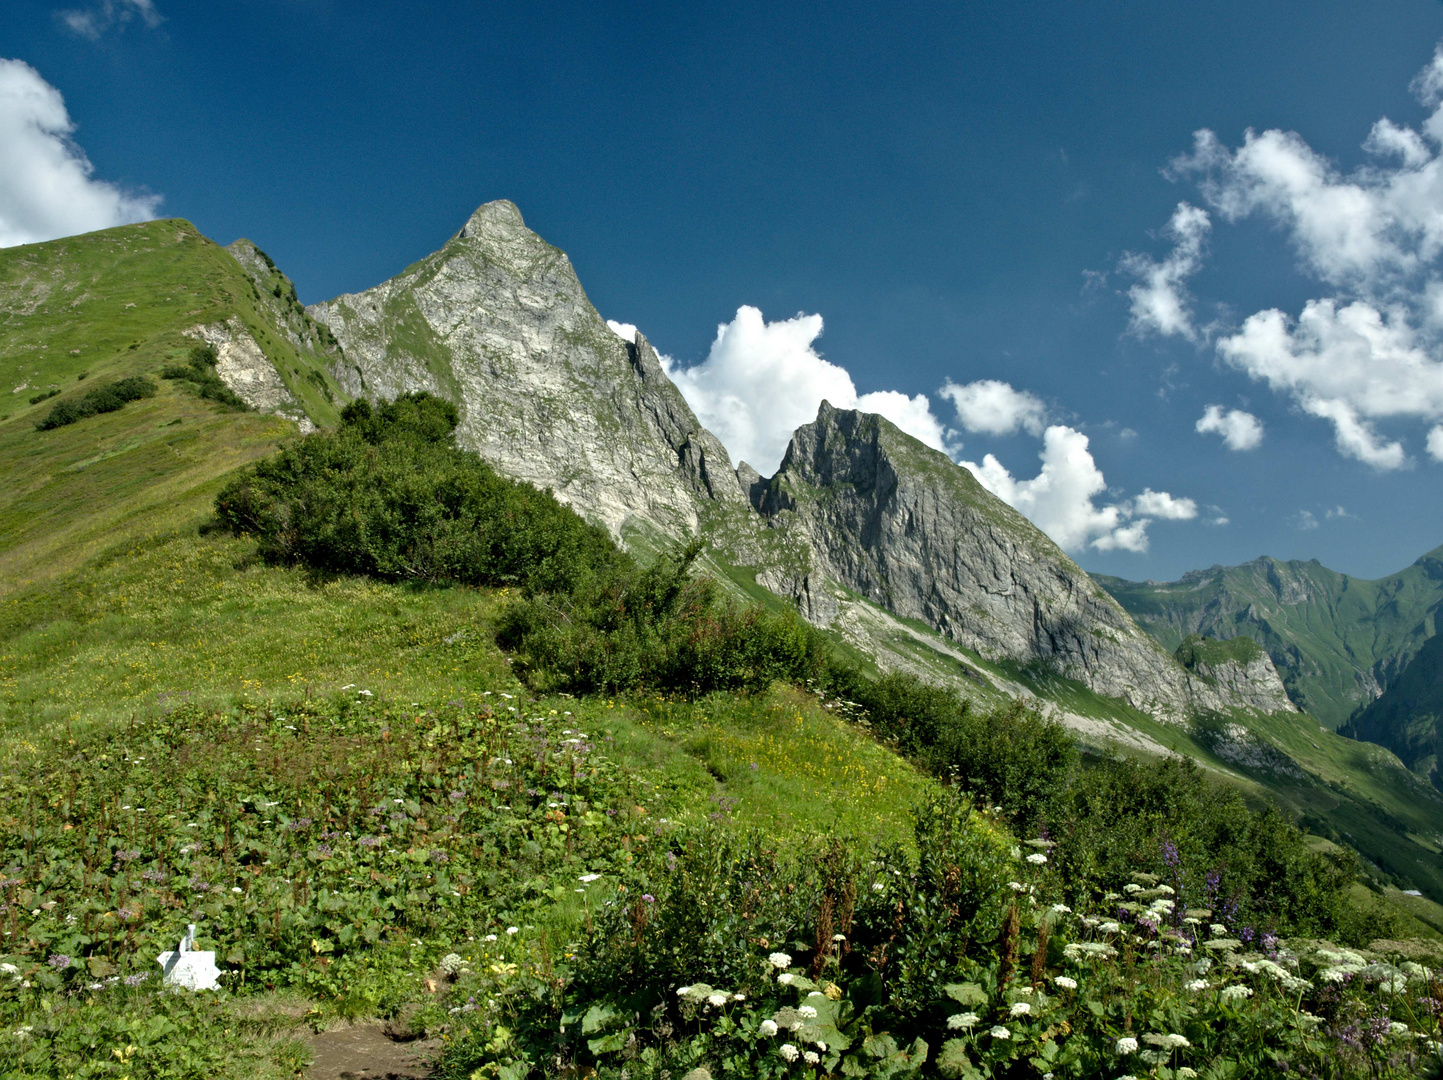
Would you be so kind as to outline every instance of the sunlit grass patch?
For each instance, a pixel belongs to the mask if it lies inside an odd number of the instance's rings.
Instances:
[[[912,828],[911,809],[934,782],[895,754],[867,738],[859,738],[856,727],[833,715],[812,696],[778,684],[765,694],[751,696],[719,694],[694,701],[659,696],[635,699],[622,715],[646,729],[680,745],[702,762],[717,781],[716,803],[710,810],[775,835],[818,830],[861,837],[909,842]]]

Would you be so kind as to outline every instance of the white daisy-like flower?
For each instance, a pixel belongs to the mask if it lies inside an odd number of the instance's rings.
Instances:
[[[954,1030],[969,1030],[977,1025],[980,1020],[978,1014],[971,1012],[950,1015],[947,1022],[948,1028]]]
[[[818,1015],[817,1009],[812,1006],[808,1005],[802,1005],[797,1010],[798,1015],[805,1019],[816,1019]]]
[[[1078,985],[1076,980],[1067,976],[1058,976],[1053,979],[1055,985],[1062,989],[1071,991],[1077,989]]]
[[[707,1003],[710,1007],[719,1008],[726,1004],[729,999],[727,994],[718,992],[708,995],[706,999]]]
[[[1253,990],[1245,985],[1234,984],[1223,988],[1221,992],[1222,996],[1225,1000],[1238,1000],[1247,998],[1253,996]]]
[[[819,1063],[821,1057],[814,1051],[808,1050],[803,1053],[803,1058],[806,1064],[815,1065]]]
[[[991,1028],[989,1034],[992,1038],[1000,1040],[1010,1040],[1011,1036],[1010,1030],[1003,1026],[998,1025]]]
[[[1139,1044],[1137,1039],[1129,1036],[1118,1038],[1115,1044],[1115,1052],[1119,1055],[1125,1056],[1134,1053],[1138,1050]]]
[[[768,957],[768,962],[774,967],[778,969],[785,969],[790,966],[792,959],[791,955],[781,952],[773,952]]]
[[[1046,855],[1039,852],[1030,854],[1026,857],[1026,861],[1034,865],[1041,865],[1047,863],[1048,860]]]
[[[772,1019],[767,1019],[762,1022],[759,1027],[760,1033],[766,1037],[772,1037],[776,1035],[779,1029],[776,1023]]]
[[[1055,913],[1062,914],[1072,913],[1072,909],[1068,905],[1061,903],[1057,903],[1051,906],[1051,910]]]
[[[799,1049],[792,1043],[783,1043],[779,1048],[779,1052],[783,1058],[789,1062],[793,1062],[797,1060],[800,1055]]]
[[[794,980],[795,976],[789,972],[785,972],[777,976],[778,983],[782,985],[790,985]]]
[[[1030,1003],[1026,1002],[1017,1002],[1011,1005],[1009,1012],[1009,1016],[1013,1019],[1029,1015],[1032,1011],[1032,1007]]]
[[[1193,992],[1200,992],[1209,989],[1210,985],[1208,980],[1199,978],[1188,982],[1184,984],[1184,989]]]

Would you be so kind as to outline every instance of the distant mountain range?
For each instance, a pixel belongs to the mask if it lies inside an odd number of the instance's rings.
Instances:
[[[1193,633],[1217,638],[1250,637],[1266,648],[1294,703],[1333,729],[1389,747],[1415,771],[1443,787],[1438,765],[1440,721],[1443,717],[1443,645],[1437,638],[1439,610],[1443,603],[1443,550],[1440,546],[1400,572],[1370,582],[1330,570],[1314,560],[1282,562],[1265,557],[1234,567],[1216,566],[1184,575],[1177,583],[1136,582],[1100,575],[1093,575],[1145,629],[1171,648]]]

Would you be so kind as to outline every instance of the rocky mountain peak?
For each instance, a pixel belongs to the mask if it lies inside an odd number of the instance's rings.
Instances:
[[[469,239],[481,242],[493,242],[502,236],[513,236],[526,228],[520,209],[511,201],[502,199],[486,203],[477,208],[457,235],[457,239]]]
[[[364,293],[342,296],[309,310],[339,339],[346,357],[331,372],[350,394],[386,398],[422,389],[455,401],[463,417],[456,437],[508,475],[554,490],[558,497],[621,537],[633,529],[675,537],[697,533],[703,516],[747,511],[745,496],[721,444],[703,428],[663,370],[656,352],[642,336],[629,343],[613,332],[590,303],[566,256],[526,227],[515,205],[505,200],[483,204],[445,246],[397,276]]]

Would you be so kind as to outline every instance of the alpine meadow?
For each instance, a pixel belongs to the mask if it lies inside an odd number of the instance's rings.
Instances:
[[[0,412],[0,1077],[304,1077],[342,1036],[367,1031],[380,1048],[365,1075],[643,1080],[773,1077],[1369,1078],[1438,1076],[1443,968],[1443,804],[1435,747],[1437,554],[1382,582],[1356,582],[1311,564],[1249,564],[1166,585],[1094,578],[965,469],[876,414],[824,404],[770,478],[732,460],[692,411],[644,336],[614,331],[591,306],[566,256],[529,230],[510,202],[481,206],[444,247],[371,291],[304,308],[283,271],[249,241],[220,248],[183,220],[160,220],[0,250],[0,378],[16,388]],[[222,972],[217,990],[178,989],[157,962],[191,927]],[[395,1072],[404,1051],[426,1071]]]

